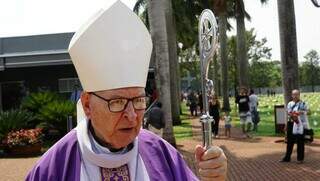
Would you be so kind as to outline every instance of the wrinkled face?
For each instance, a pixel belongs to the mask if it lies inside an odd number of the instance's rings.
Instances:
[[[132,101],[128,102],[127,107],[121,112],[114,113],[109,110],[107,102],[91,94],[87,93],[82,93],[81,99],[86,116],[90,119],[96,135],[102,140],[109,144],[114,148],[117,149],[125,147],[129,144],[135,139],[139,132],[141,127],[144,113],[144,110],[135,110],[133,106]],[[146,95],[145,94],[144,88],[138,87],[133,87],[129,88],[125,88],[110,90],[105,91],[95,92],[97,95],[106,99],[125,98],[132,98],[142,96]]]
[[[300,100],[300,92],[297,90],[293,90],[292,93],[292,98],[294,102],[295,100],[295,102]]]

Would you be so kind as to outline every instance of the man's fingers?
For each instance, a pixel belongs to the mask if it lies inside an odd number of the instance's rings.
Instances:
[[[218,167],[220,168],[212,169],[199,169],[199,174],[203,177],[216,177],[220,176],[225,175],[226,169],[225,167]]]
[[[215,159],[207,160],[199,162],[199,168],[203,169],[216,168],[220,167],[224,165],[225,162],[226,164],[226,157],[221,155],[221,156]]]
[[[209,149],[202,155],[201,160],[207,160],[216,158],[220,156],[223,152],[224,151],[220,148],[216,146],[213,146]]]
[[[225,180],[227,171],[227,160],[225,154],[224,154],[222,149],[216,146],[214,146],[204,152],[204,151],[203,147],[199,146],[200,147],[196,147],[196,156],[198,163],[199,169],[199,173],[202,181],[203,180]]]
[[[197,162],[200,162],[201,160],[202,155],[204,154],[205,150],[201,145],[197,145],[195,149],[195,157]]]

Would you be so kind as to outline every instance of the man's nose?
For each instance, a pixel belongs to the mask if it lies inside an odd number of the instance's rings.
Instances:
[[[129,101],[125,110],[124,111],[125,115],[123,116],[127,117],[130,121],[135,121],[137,117],[137,115],[134,108],[132,101]]]

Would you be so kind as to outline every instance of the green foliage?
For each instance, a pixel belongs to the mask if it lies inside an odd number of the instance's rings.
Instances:
[[[249,70],[250,84],[251,87],[259,88],[260,87],[274,87],[281,86],[281,66],[280,62],[276,61],[269,61],[253,60],[250,64]]]
[[[177,42],[181,42],[183,45],[183,49],[191,48],[194,46],[198,47],[198,25],[199,17],[203,9],[214,9],[213,5],[215,1],[211,0],[202,1],[196,0],[171,0],[172,5],[172,9],[173,15],[175,21],[177,38]],[[133,9],[144,21],[147,26],[148,26],[147,0],[137,0],[137,1]],[[234,10],[233,5],[234,1],[228,0],[227,5],[227,11],[228,17],[234,16]],[[220,10],[220,7],[215,8]],[[230,27],[230,24],[227,25]]]
[[[270,60],[271,56],[271,48],[266,47],[267,39],[265,38],[258,40],[253,28],[251,30],[246,32],[246,41],[247,53],[250,64],[249,65],[249,71],[250,87],[275,87],[281,85],[281,71],[280,62],[276,61],[265,61]],[[228,62],[229,76],[228,74],[229,80],[229,87],[237,88],[238,84],[238,71],[237,69],[238,63],[236,58],[237,56],[236,52],[237,40],[236,36],[231,36],[228,40]]]
[[[34,118],[32,114],[32,113],[29,112],[24,110],[8,110],[10,111],[0,112],[0,140],[2,140],[5,135],[6,137],[6,134],[13,130],[18,130],[26,127],[27,123],[33,120]]]
[[[40,109],[38,114],[37,117],[42,122],[46,122],[50,125],[52,125],[60,131],[60,133],[65,133],[67,130],[67,120],[68,116],[76,117],[75,116],[76,112],[74,103],[68,100],[64,100],[66,101],[55,101],[51,102],[44,106]]]
[[[299,67],[300,83],[302,85],[311,85],[313,89],[313,87],[320,84],[320,67],[319,65],[320,57],[317,51],[315,50],[311,50],[304,56],[305,60]]]
[[[263,38],[260,40],[257,39],[257,34],[254,33],[254,29],[252,28],[251,30],[246,32],[247,45],[248,53],[247,51],[248,59],[248,60],[255,61],[261,60],[262,59],[266,60],[270,60],[272,54],[271,53],[272,48],[270,48],[266,46],[267,40],[266,38]]]
[[[35,127],[39,124],[41,120],[38,119],[40,110],[49,103],[57,100],[61,100],[61,99],[56,93],[50,92],[38,92],[36,93],[32,93],[30,94],[22,100],[21,107],[23,109],[33,113],[35,115],[35,119],[34,119],[27,123],[29,127]]]
[[[27,123],[29,127],[41,127],[46,131],[50,128],[54,128],[58,130],[61,134],[66,133],[67,121],[68,116],[72,116],[75,117],[75,105],[71,101],[65,100],[57,94],[52,92],[41,92],[37,93],[32,93],[24,99],[21,106],[22,108],[31,112],[35,114],[35,119]]]
[[[50,92],[39,92],[37,93],[32,93],[28,96],[24,98],[21,104],[22,109],[25,109],[34,113],[37,114],[41,108],[49,103],[60,99],[58,95],[56,93]]]

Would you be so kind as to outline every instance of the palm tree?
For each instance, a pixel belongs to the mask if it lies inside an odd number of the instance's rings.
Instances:
[[[244,20],[245,16],[248,20],[250,20],[250,16],[245,10],[244,0],[234,0],[235,14],[236,21],[237,27],[237,56],[238,64],[239,82],[239,86],[242,87],[247,87],[247,89],[249,85],[248,68],[248,59],[247,55],[246,38],[245,22]],[[267,3],[268,0],[260,0],[261,4]]]
[[[180,70],[178,62],[177,51],[176,29],[176,25],[174,15],[173,16],[172,1],[170,0],[165,0],[165,5],[166,25],[168,41],[169,58],[170,66],[170,80],[171,96],[172,114],[173,124],[176,125],[181,124],[180,115],[180,73],[179,69]]]
[[[150,28],[150,32],[152,37],[154,49],[155,57],[156,71],[156,75],[160,97],[160,101],[163,103],[164,117],[165,121],[166,119],[166,124],[163,133],[163,138],[167,141],[174,146],[176,145],[174,136],[173,131],[173,126],[171,111],[171,95],[170,76],[169,49],[167,31],[166,24],[167,26],[166,17],[166,0],[147,0],[148,9],[148,13]]]
[[[297,42],[296,33],[295,15],[294,4],[294,0],[278,0],[277,2],[278,6],[279,24],[280,43],[281,53],[282,77],[282,81],[283,85],[284,93],[285,104],[287,105],[291,98],[291,90],[300,88],[299,87],[298,62]]]
[[[177,56],[176,23],[172,8],[172,4],[171,0],[166,0],[164,1],[165,5],[165,8],[166,30],[168,38],[167,37],[169,49],[170,73],[171,96],[171,103],[172,109],[171,107],[173,123],[175,125],[181,124],[180,115],[180,84],[176,82],[180,82],[180,76],[178,60]],[[142,18],[145,22],[145,23],[149,28],[148,9],[147,7],[146,9],[147,1],[148,0],[138,0],[135,5],[133,9],[138,15],[140,13],[140,9],[144,9],[143,10],[141,14]]]
[[[226,34],[228,21],[227,23],[228,13],[228,4],[229,6],[231,1],[224,0],[220,0],[218,1],[214,1],[214,9],[217,14],[219,18],[218,20],[219,28],[219,32],[220,52],[219,52],[221,63],[221,74],[222,82],[221,80],[222,88],[223,104],[222,109],[225,110],[230,110],[229,96],[229,92],[228,83],[229,85],[228,76],[228,66],[227,45],[227,36]]]
[[[237,27],[237,55],[238,65],[239,79],[239,83],[240,87],[248,87],[248,63],[246,47],[245,27],[244,16],[245,18],[245,11],[244,4],[243,0],[235,0],[235,15]]]
[[[216,95],[219,96],[221,95],[220,80],[220,73],[219,75],[220,66],[218,61],[220,60],[219,55],[220,54],[215,54],[213,57],[213,76],[214,86],[214,90]]]

